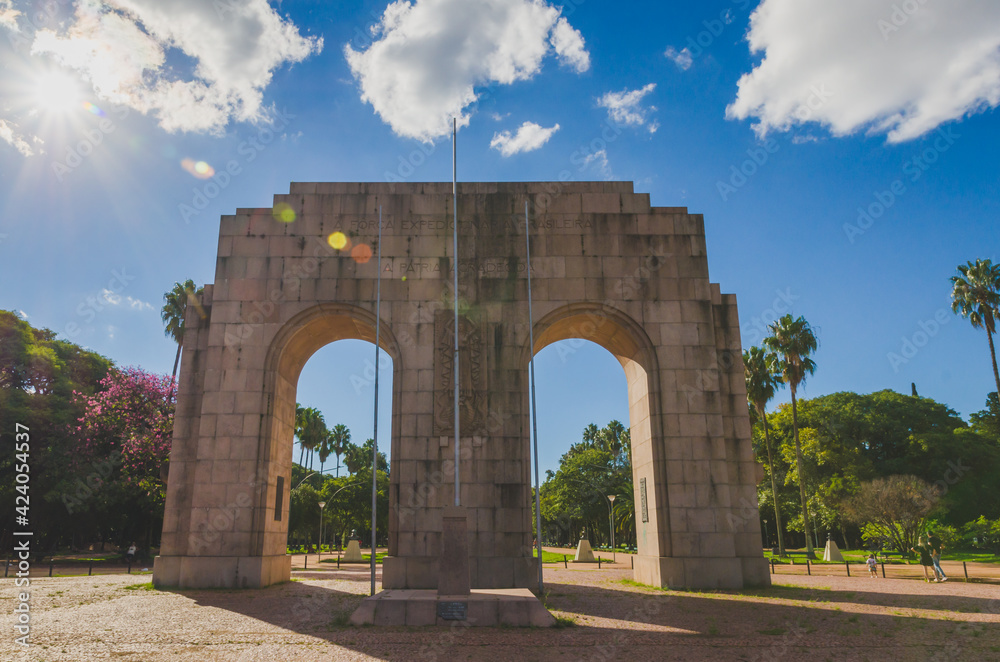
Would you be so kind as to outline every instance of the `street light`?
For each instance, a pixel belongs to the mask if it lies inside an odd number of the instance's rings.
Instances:
[[[609,512],[609,516],[610,536],[613,555],[613,563],[617,562],[616,561],[615,551],[614,532],[613,507],[613,502],[617,495],[610,495],[607,497],[610,503]]]
[[[318,504],[320,508],[320,524],[319,543],[318,548],[319,558],[321,562],[321,548],[322,540],[323,518],[323,512],[325,508],[326,502],[321,500]]]

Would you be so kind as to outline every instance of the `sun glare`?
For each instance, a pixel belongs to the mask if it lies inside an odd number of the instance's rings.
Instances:
[[[52,71],[41,75],[35,83],[34,92],[34,102],[39,111],[50,113],[67,113],[73,110],[81,108],[83,101],[81,97],[78,80],[65,72],[57,71]]]

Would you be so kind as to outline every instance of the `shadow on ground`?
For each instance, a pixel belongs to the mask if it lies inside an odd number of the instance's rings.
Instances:
[[[806,653],[833,660],[930,660],[942,655],[948,660],[979,660],[1000,658],[1000,644],[991,633],[997,625],[983,623],[976,612],[988,609],[989,598],[897,594],[782,585],[736,593],[708,593],[663,591],[602,578],[593,583],[547,583],[547,605],[565,627],[550,629],[474,628],[462,625],[446,628],[358,628],[347,625],[348,617],[366,596],[332,589],[310,579],[254,591],[180,591],[200,605],[224,609],[380,659],[571,660],[653,659],[658,660],[771,660]]]

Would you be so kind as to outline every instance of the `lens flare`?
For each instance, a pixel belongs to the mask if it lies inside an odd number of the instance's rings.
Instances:
[[[278,203],[272,210],[272,214],[276,220],[286,223],[290,223],[296,221],[296,214],[292,207],[286,203]]]
[[[83,102],[83,108],[90,113],[97,116],[101,117],[105,117],[106,113],[101,108],[94,104],[90,102]]]
[[[215,174],[215,170],[206,161],[195,161],[189,158],[186,158],[181,161],[181,167],[190,174],[195,177],[201,179],[206,179],[210,178]]]
[[[328,240],[329,245],[336,250],[342,250],[346,248],[349,240],[345,234],[339,231],[337,231],[329,235]]]
[[[371,258],[373,254],[371,247],[366,244],[357,244],[351,251],[351,256],[357,263],[362,264],[367,263]]]

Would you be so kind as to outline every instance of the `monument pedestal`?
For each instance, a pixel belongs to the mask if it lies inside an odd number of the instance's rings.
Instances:
[[[824,561],[842,562],[845,560],[842,555],[837,545],[833,540],[828,538],[825,548],[823,558]]]
[[[659,587],[679,589],[738,589],[756,586],[771,586],[770,573],[767,560],[763,558],[731,557],[663,557],[636,555],[634,559],[634,580],[640,583]]]
[[[439,595],[436,590],[386,590],[364,600],[361,606],[352,614],[349,622],[353,625],[368,625],[447,626],[460,622],[467,626],[551,627],[555,625],[555,619],[528,589],[472,589],[469,594],[460,596]],[[454,618],[464,612],[465,619]],[[460,609],[456,603],[463,604]]]
[[[291,575],[291,557],[286,554],[269,556],[211,556],[193,557],[162,555],[154,558],[152,582],[156,587],[187,588],[262,588],[273,584],[290,581]]]
[[[356,537],[349,540],[349,541],[343,557],[340,561],[349,563],[353,562],[358,563],[364,562],[359,541]]]
[[[575,563],[595,563],[597,562],[588,539],[582,537],[578,544],[578,548],[573,561]]]

